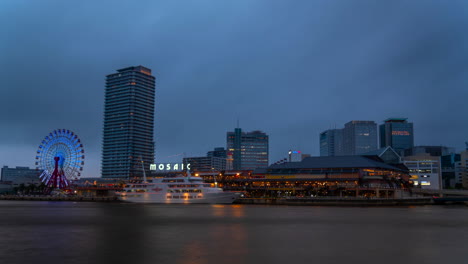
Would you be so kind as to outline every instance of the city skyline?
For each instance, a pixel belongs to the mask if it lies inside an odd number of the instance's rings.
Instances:
[[[79,134],[87,153],[82,177],[99,176],[100,170],[104,105],[105,75],[115,70],[134,65],[144,65],[152,70],[158,81],[155,122],[156,161],[182,161],[182,152],[187,156],[201,156],[215,147],[225,147],[225,134],[236,127],[237,120],[244,131],[262,130],[270,136],[270,163],[286,157],[289,148],[319,156],[319,133],[352,120],[372,120],[379,124],[389,117],[405,116],[414,124],[414,145],[442,145],[462,150],[468,138],[468,127],[464,113],[468,112],[468,87],[467,65],[463,58],[468,57],[467,36],[464,26],[468,20],[461,11],[465,3],[439,3],[435,1],[395,2],[372,5],[370,1],[358,6],[348,2],[336,5],[328,1],[268,4],[265,0],[254,3],[212,3],[206,6],[189,3],[183,6],[150,3],[142,13],[130,23],[124,17],[129,11],[138,13],[142,10],[129,4],[116,7],[103,17],[100,13],[106,6],[82,3],[64,6],[46,2],[26,5],[13,2],[0,2],[0,21],[3,25],[0,49],[0,75],[4,81],[0,90],[0,166],[34,166],[34,155],[43,135],[54,129],[67,128]],[[83,22],[83,16],[96,17],[100,23]]]

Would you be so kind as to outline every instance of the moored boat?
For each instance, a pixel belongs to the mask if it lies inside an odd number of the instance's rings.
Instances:
[[[141,203],[156,203],[179,204],[204,203],[215,204],[228,204],[233,203],[236,199],[240,197],[240,193],[224,191],[220,188],[216,187],[212,187],[210,183],[205,183],[201,177],[195,177],[190,175],[190,172],[187,177],[156,178],[138,183],[127,183],[122,192],[117,193],[119,200],[128,202]]]

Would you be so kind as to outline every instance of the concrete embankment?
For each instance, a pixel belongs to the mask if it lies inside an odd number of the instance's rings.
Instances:
[[[332,206],[399,206],[422,205],[432,205],[433,203],[432,198],[416,198],[394,199],[377,199],[355,198],[241,198],[237,199],[235,203],[240,204],[252,204],[275,205],[299,205]]]
[[[0,195],[0,200],[10,200],[45,201],[66,201],[89,202],[118,202],[117,197],[113,196],[105,197],[95,197],[73,196],[61,196],[39,195]]]

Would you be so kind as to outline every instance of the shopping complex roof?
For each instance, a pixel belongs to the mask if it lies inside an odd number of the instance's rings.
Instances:
[[[320,157],[308,157],[304,159],[300,162],[288,162],[280,164],[274,164],[268,167],[267,170],[274,169],[314,169],[337,168],[379,168],[383,169],[398,170],[400,171],[404,169],[384,163],[378,156],[322,156]]]

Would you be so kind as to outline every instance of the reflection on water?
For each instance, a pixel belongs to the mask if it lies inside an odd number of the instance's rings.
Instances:
[[[50,263],[193,263],[201,264],[220,263],[365,263],[373,262],[384,263],[464,263],[468,256],[464,246],[468,235],[468,207],[439,207],[433,206],[417,207],[360,208],[221,205],[153,205],[51,202],[26,202],[0,201],[0,249],[1,263],[43,263],[38,259]]]

